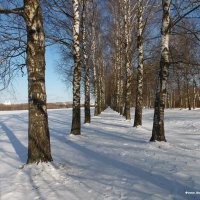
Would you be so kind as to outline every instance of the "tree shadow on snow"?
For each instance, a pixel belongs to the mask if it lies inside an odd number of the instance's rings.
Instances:
[[[4,123],[0,122],[0,125],[3,131],[5,131],[5,132],[11,143],[15,151],[20,159],[21,162],[24,163],[26,162],[27,157],[26,153],[27,155],[27,147],[24,146],[15,135]]]
[[[174,179],[169,179],[159,174],[151,173],[146,171],[140,167],[135,166],[110,157],[102,153],[96,152],[92,150],[78,144],[68,139],[67,143],[69,146],[77,150],[85,157],[89,160],[94,161],[93,164],[95,163],[95,167],[97,167],[98,173],[102,173],[103,174],[108,173],[112,173],[115,170],[123,172],[119,174],[126,174],[127,178],[127,179],[131,180],[131,183],[134,184],[134,177],[136,177],[140,180],[142,180],[146,183],[149,183],[154,185],[170,193],[174,193],[183,199],[186,199],[185,191],[197,191],[195,189],[181,183]],[[105,168],[101,168],[101,164],[103,165],[107,165],[111,170],[111,172],[108,172]],[[94,176],[94,182],[96,178]]]

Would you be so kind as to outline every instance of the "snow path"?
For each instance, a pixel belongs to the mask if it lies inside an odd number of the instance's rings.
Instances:
[[[71,109],[57,110],[48,110],[51,139],[52,151],[54,163],[34,165],[22,165],[26,162],[27,146],[27,112],[23,111],[9,112],[0,112],[0,157],[1,161],[0,170],[0,200],[11,200],[15,199],[26,200],[32,200],[36,199],[47,200],[66,200],[135,200],[169,200],[200,199],[200,195],[193,195],[185,194],[186,191],[191,192],[200,192],[200,176],[199,172],[200,160],[200,133],[199,135],[200,125],[199,118],[200,114],[200,110],[189,111],[185,110],[166,110],[166,133],[167,143],[150,143],[149,141],[151,134],[153,110],[144,110],[144,122],[142,127],[136,128],[132,126],[133,120],[127,121],[117,113],[109,108],[99,116],[91,118],[93,123],[82,125],[82,136],[69,136],[71,121]]]

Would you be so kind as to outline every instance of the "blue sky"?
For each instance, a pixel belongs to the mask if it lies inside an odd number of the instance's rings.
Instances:
[[[59,59],[59,55],[57,52],[57,50],[52,47],[46,49],[46,83],[47,101],[50,102],[61,102],[72,101],[72,89],[68,87],[66,87],[64,83],[60,80],[59,75],[56,71],[56,64]],[[12,83],[13,84],[9,86],[9,88],[3,91],[1,91],[0,99],[0,103],[4,103],[6,101],[11,101],[11,103],[25,103],[27,102],[28,90],[28,86],[27,76],[21,77],[23,76],[19,73]]]

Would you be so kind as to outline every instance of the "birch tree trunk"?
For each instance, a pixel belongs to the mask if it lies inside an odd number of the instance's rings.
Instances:
[[[115,60],[116,64],[116,79],[117,77],[116,82],[116,111],[119,112],[120,112],[120,67],[121,69],[120,60],[120,39],[119,41],[120,35],[120,27],[119,25],[120,21],[118,20],[115,20],[116,32],[116,53],[115,51],[116,56]],[[117,15],[120,13],[116,12],[118,13],[115,13],[115,18],[117,19]]]
[[[112,97],[111,101],[112,99],[111,104],[111,108],[114,110],[116,110],[116,102],[117,104],[116,95],[116,90],[117,80],[116,67],[116,63],[115,60],[112,68],[113,79],[112,77],[112,87],[113,85],[112,90],[112,92],[111,99]]]
[[[106,91],[105,86],[105,64],[103,60],[102,74],[101,80],[102,78],[101,83],[102,81],[102,98],[101,103],[102,101],[101,108],[102,111],[106,109],[106,100],[105,89]]]
[[[197,86],[195,79],[193,79],[193,109],[197,108],[196,107],[196,96],[197,98],[196,89],[196,84]]]
[[[130,52],[130,0],[124,0],[124,7],[125,7],[124,11],[124,15],[125,31],[125,39],[126,63],[126,81],[125,102],[125,106],[124,115],[128,121],[129,120],[131,119],[130,111],[130,107],[131,89],[131,69]]]
[[[85,106],[85,123],[89,123],[91,122],[90,105],[90,82],[88,58],[87,52],[86,37],[86,16],[87,0],[82,0],[83,5],[82,16],[82,25],[83,25],[82,29],[82,34],[83,52],[83,61],[85,72]]]
[[[187,84],[186,82],[187,86],[186,84],[187,90],[187,97],[188,109],[191,110],[191,101],[189,87],[189,81],[187,78]]]
[[[182,91],[181,85],[180,76],[179,72],[177,72],[177,82],[178,92],[179,96],[178,94],[179,98],[179,108],[182,109],[183,107]]]
[[[99,58],[97,63],[98,67],[99,68],[96,68],[98,73],[97,74],[97,85],[98,83],[97,87],[98,95],[97,101],[98,115],[101,113],[101,102],[102,98],[101,87],[101,66],[102,68],[100,60],[102,58]]]
[[[98,70],[100,70],[99,75],[100,75],[99,78],[99,85],[100,95],[99,102],[99,106],[100,114],[104,109],[104,104],[103,106],[104,102],[103,97],[104,99],[103,93],[104,89],[103,88],[103,59],[101,62],[101,68]]]
[[[161,29],[162,40],[161,52],[160,69],[159,78],[158,89],[156,95],[154,113],[153,127],[152,134],[150,141],[164,141],[166,142],[165,136],[164,125],[164,116],[165,100],[167,92],[167,83],[169,64],[169,41],[170,21],[170,8],[171,0],[163,0],[163,9],[162,30]]]
[[[43,18],[40,4],[40,0],[30,1],[32,0],[24,0],[24,7],[18,9],[8,10],[0,9],[0,14],[17,14],[23,17],[25,21],[26,25],[27,37],[27,45],[26,54],[27,52],[26,62],[28,74],[28,99],[29,109],[28,140],[28,156],[27,163],[49,162],[52,161],[51,151],[50,146],[50,138],[48,124],[48,119],[46,101],[45,76],[45,38],[43,26]]]
[[[137,46],[138,48],[138,68],[137,81],[136,98],[135,117],[134,123],[134,127],[141,126],[142,124],[142,117],[143,99],[143,0],[138,0],[138,42]]]
[[[73,85],[73,106],[72,121],[71,134],[76,135],[80,135],[81,133],[81,121],[80,116],[81,112],[80,107],[80,90],[81,70],[80,51],[80,43],[79,39],[80,33],[80,26],[79,7],[79,1],[77,0],[73,0],[73,6],[74,18],[73,33],[74,57],[74,66]]]
[[[123,18],[121,18],[119,26],[120,34],[120,47],[119,45],[120,53],[119,51],[120,59],[119,57],[120,61],[120,73],[119,71],[120,77],[120,100],[119,98],[120,110],[119,108],[120,115],[123,115],[124,109],[123,111],[124,105],[124,84],[125,86],[124,79],[124,72],[123,74],[124,68],[123,69],[124,65],[123,63],[124,57],[124,46],[123,42],[124,30],[124,22]],[[121,8],[119,12],[121,14],[123,14],[123,10]],[[120,7],[122,7],[123,2],[122,4],[120,1]]]
[[[27,163],[52,161],[51,153],[50,148],[50,140],[48,124],[48,120],[46,102],[45,77],[45,38],[43,26],[43,20],[42,13],[39,0],[32,1],[30,0],[24,0],[24,17],[26,22],[27,36],[27,56],[28,78],[28,93],[29,97],[28,99],[29,105],[29,109],[28,146],[28,158]]]
[[[97,76],[96,61],[95,54],[96,50],[95,35],[95,30],[94,17],[93,15],[92,28],[92,36],[91,34],[92,38],[91,37],[92,41],[91,49],[92,53],[92,59],[93,71],[94,85],[94,89],[95,103],[95,107],[94,116],[97,116],[98,114],[98,87]]]

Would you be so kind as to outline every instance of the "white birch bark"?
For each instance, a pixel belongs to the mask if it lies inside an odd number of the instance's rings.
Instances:
[[[196,97],[197,99],[196,85],[197,85],[195,79],[193,81],[193,109],[197,108],[196,107]]]
[[[81,133],[81,127],[80,122],[81,124],[80,117],[81,112],[80,109],[80,87],[81,73],[81,69],[80,50],[80,43],[79,39],[80,33],[80,24],[79,5],[79,1],[77,0],[73,0],[73,7],[74,17],[73,34],[73,38],[74,58],[74,65],[73,84],[73,108],[71,134],[76,135],[80,135]]]
[[[166,141],[165,137],[164,124],[164,115],[165,101],[167,93],[167,82],[169,66],[169,42],[170,22],[170,8],[171,0],[163,0],[163,12],[162,25],[161,34],[162,36],[161,53],[160,67],[159,80],[158,89],[157,89],[155,102],[154,115],[153,127],[152,134],[150,141],[156,141],[154,140],[161,141]]]
[[[143,0],[138,0],[138,21],[138,37],[137,41],[138,55],[138,63],[137,80],[136,99],[135,116],[134,125],[135,127],[143,125],[142,124],[142,117],[143,99]]]
[[[123,63],[125,59],[124,58],[125,54],[124,56],[124,45],[123,41],[124,37],[124,22],[123,18],[120,18],[119,26],[120,34],[120,38],[119,36],[120,40],[119,49],[120,50],[119,54],[120,58],[119,57],[120,61],[119,59],[120,65],[120,73],[119,71],[120,77],[120,86],[119,93],[120,91],[119,100],[119,107],[120,107],[119,109],[120,115],[123,115],[124,109],[123,111],[124,103],[124,84],[125,86],[124,79],[124,63]],[[123,13],[123,2],[120,1],[120,3],[119,1],[120,8],[119,12],[121,16]]]
[[[83,61],[85,73],[85,106],[84,104],[85,110],[85,123],[89,123],[91,122],[90,105],[90,82],[89,65],[88,60],[87,47],[86,28],[86,24],[87,0],[82,0],[82,4],[83,8],[82,12],[82,36],[83,54]]]
[[[92,24],[92,31],[91,38],[92,42],[91,46],[92,56],[93,74],[94,84],[94,91],[95,103],[95,107],[94,116],[97,116],[98,114],[98,89],[97,74],[96,58],[95,56],[96,52],[95,32],[95,26],[94,17],[93,15]]]
[[[19,15],[24,18],[26,24],[27,38],[27,45],[26,54],[27,52],[26,62],[28,74],[28,99],[29,107],[28,138],[28,156],[27,163],[31,163],[48,162],[52,161],[51,151],[50,146],[50,139],[48,123],[48,119],[46,101],[45,76],[45,37],[43,25],[43,19],[40,0],[30,1],[32,0],[24,0],[24,4],[22,8],[16,8],[11,10],[5,9],[0,8],[0,14],[15,14]]]
[[[125,62],[126,68],[126,83],[125,100],[125,107],[124,116],[125,116],[127,120],[129,120],[131,119],[130,110],[130,106],[131,88],[131,76],[132,72],[131,68],[130,53],[130,0],[124,0],[124,14],[125,32],[125,42],[126,60],[126,64]]]
[[[101,103],[102,101],[101,108],[102,106],[102,111],[106,109],[106,95],[105,90],[106,92],[105,84],[105,80],[106,82],[105,77],[105,63],[103,60],[103,64],[102,67],[103,65],[102,70],[102,78],[101,76],[102,82],[101,80],[102,84],[102,100]]]

